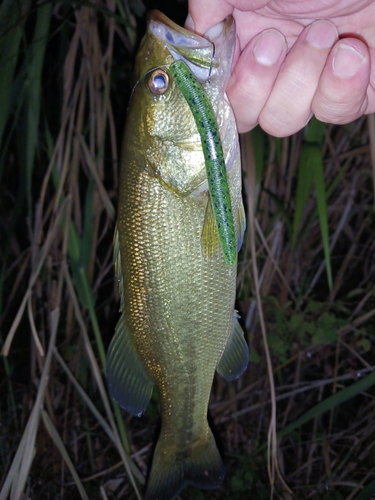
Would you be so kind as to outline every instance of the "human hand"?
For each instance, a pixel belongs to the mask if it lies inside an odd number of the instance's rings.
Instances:
[[[313,114],[323,122],[341,124],[350,122],[362,115],[375,111],[375,2],[368,0],[278,0],[189,0],[189,15],[185,26],[200,34],[232,13],[236,21],[237,39],[232,73],[227,90],[236,118],[239,132],[248,131],[258,124],[269,134],[280,137],[291,135],[304,127]]]

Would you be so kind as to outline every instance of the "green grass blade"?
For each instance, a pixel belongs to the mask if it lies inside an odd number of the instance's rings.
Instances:
[[[1,105],[0,120],[0,146],[2,143],[2,138],[9,115],[11,107],[11,98],[15,72],[19,51],[20,43],[22,38],[24,21],[26,18],[25,14],[30,7],[30,1],[25,1],[22,4],[13,0],[5,0],[0,7],[0,66],[1,70],[0,75],[0,101]]]
[[[313,171],[311,163],[310,151],[310,147],[303,147],[301,151],[299,166],[297,185],[295,209],[294,214],[293,227],[292,244],[295,248],[298,233],[303,215],[305,211],[305,206],[307,205],[313,179]]]
[[[327,207],[325,186],[324,177],[324,167],[320,148],[311,145],[310,149],[311,161],[311,165],[313,172],[314,181],[317,200],[317,204],[321,233],[328,280],[330,291],[332,288],[332,273],[330,256],[329,239],[328,222]]]
[[[9,362],[6,356],[1,356],[5,374],[6,374],[6,384],[8,388],[8,406],[12,409],[13,417],[16,428],[18,428],[18,422],[17,409],[15,397],[13,387],[13,383],[11,377],[11,373],[10,369]],[[5,262],[2,262],[0,268],[0,318],[2,317],[3,311],[3,298],[6,298],[4,292],[4,278],[6,266]],[[2,346],[4,343],[2,336],[2,331],[0,327],[0,345]],[[1,446],[0,449],[1,452]]]
[[[334,394],[321,402],[308,411],[298,419],[287,426],[278,433],[278,438],[282,438],[312,419],[319,416],[323,413],[330,410],[355,397],[375,385],[375,371],[360,380]]]
[[[316,144],[322,146],[323,144],[325,133],[327,126],[325,123],[318,121],[314,116],[305,128],[304,133],[305,141],[309,143]]]
[[[102,339],[98,321],[95,309],[95,301],[94,294],[85,269],[81,265],[78,268],[78,274],[76,269],[75,275],[79,277],[78,284],[79,282],[79,289],[77,285],[78,294],[82,304],[86,304],[87,309],[88,307],[92,327],[97,346],[98,351],[102,367],[105,372],[106,364],[106,355],[104,345]],[[76,263],[72,264],[72,268],[76,266]]]
[[[354,500],[369,500],[373,498],[374,498],[375,492],[375,480],[373,480],[356,496]]]
[[[330,256],[329,239],[327,207],[327,200],[324,177],[324,168],[322,154],[322,149],[326,126],[325,124],[313,119],[305,129],[305,141],[302,145],[299,166],[296,197],[295,213],[294,218],[292,240],[292,246],[296,247],[297,238],[300,228],[303,215],[310,196],[312,184],[315,186],[315,190],[317,202],[317,211],[319,219],[324,255],[326,266],[329,288],[332,289],[332,272]]]
[[[25,115],[25,126],[20,128],[21,134],[19,138],[21,142],[21,158],[23,159],[24,177],[27,198],[29,209],[31,205],[32,174],[35,155],[38,147],[39,119],[41,106],[42,86],[41,82],[45,51],[47,43],[52,11],[52,2],[47,2],[40,5],[37,10],[37,16],[36,25],[31,50],[31,54],[27,62],[27,93]]]
[[[347,172],[349,166],[351,162],[347,161],[346,162],[340,169],[340,170],[326,189],[326,199],[328,200],[329,198],[334,192],[337,188],[339,184],[342,180],[344,176]],[[311,214],[304,225],[301,229],[299,239],[302,240],[305,238],[318,214],[318,208],[316,208]]]

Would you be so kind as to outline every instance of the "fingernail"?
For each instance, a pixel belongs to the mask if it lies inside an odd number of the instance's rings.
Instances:
[[[276,30],[271,29],[263,32],[256,37],[254,46],[253,47],[253,52],[255,57],[258,62],[264,65],[269,66],[276,64],[280,57],[281,57],[282,53],[286,51],[286,45],[285,40],[281,33]]]
[[[194,31],[195,27],[195,25],[191,16],[188,13],[188,15],[185,22],[184,27],[190,30],[190,31]]]
[[[365,57],[354,47],[345,43],[341,42],[338,46],[337,50],[332,63],[334,71],[340,76],[349,77],[347,76],[352,76],[357,72],[361,65],[365,61]]]
[[[336,27],[332,23],[327,21],[321,20],[322,21],[317,21],[311,24],[306,35],[306,41],[315,46],[324,49],[331,48],[339,36]]]

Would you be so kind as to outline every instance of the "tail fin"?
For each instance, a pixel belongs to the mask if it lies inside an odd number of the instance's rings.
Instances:
[[[155,451],[150,476],[147,485],[145,496],[145,500],[173,500],[178,494],[185,483],[189,483],[195,487],[203,489],[209,489],[218,488],[221,484],[225,473],[223,463],[211,431],[208,427],[203,439],[200,439],[184,449],[175,450],[170,448],[171,443],[166,439],[159,439]]]

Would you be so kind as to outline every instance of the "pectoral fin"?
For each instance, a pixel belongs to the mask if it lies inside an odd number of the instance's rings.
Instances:
[[[218,231],[216,226],[216,222],[214,216],[211,199],[209,198],[207,204],[205,216],[202,233],[202,243],[203,253],[206,258],[212,258],[221,248]]]
[[[110,345],[107,355],[107,378],[110,394],[124,409],[133,414],[138,416],[146,410],[151,397],[154,383],[147,373],[128,333],[125,321],[123,314],[116,326],[115,334]]]
[[[209,198],[207,205],[204,222],[202,233],[202,244],[203,252],[206,258],[211,258],[219,251],[221,247],[212,206],[211,199]],[[239,208],[238,208],[236,221],[237,227],[237,252],[239,252],[242,246],[246,227],[246,218],[243,204],[241,203]]]
[[[248,346],[245,340],[243,331],[238,321],[238,315],[235,310],[234,317],[234,328],[222,357],[217,367],[217,371],[222,378],[229,381],[236,379],[247,369],[249,352]]]

